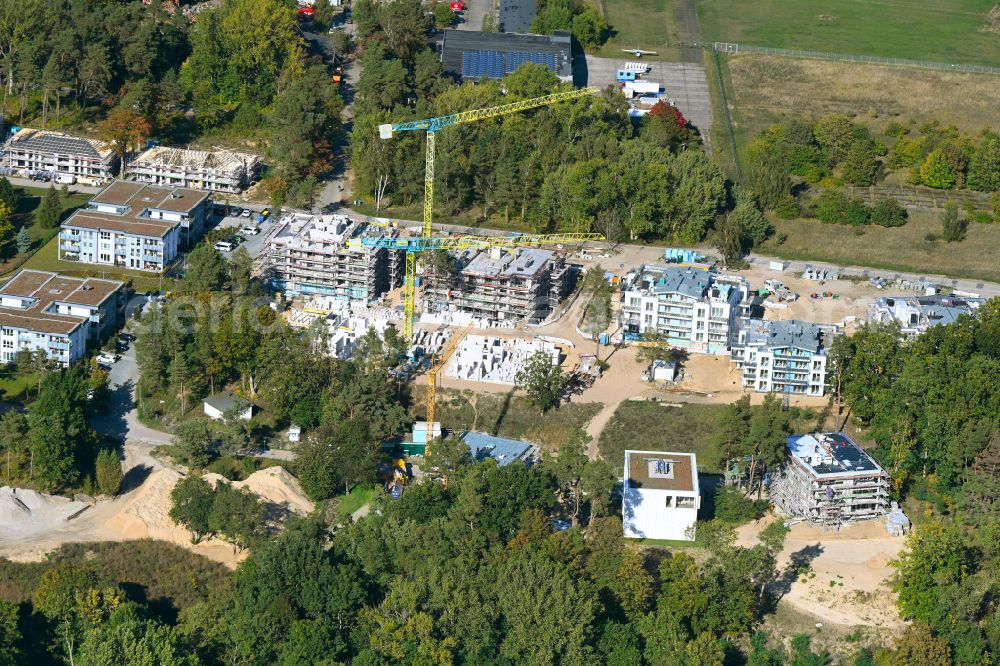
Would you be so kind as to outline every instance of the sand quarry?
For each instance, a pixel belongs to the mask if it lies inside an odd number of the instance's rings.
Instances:
[[[197,544],[191,544],[191,532],[169,519],[170,491],[182,477],[181,473],[172,469],[160,468],[152,471],[139,487],[112,500],[99,500],[93,505],[21,489],[0,488],[0,556],[17,561],[40,561],[49,552],[64,543],[92,541],[121,541],[150,538],[170,541],[233,568],[247,553],[236,554],[231,545],[218,539],[206,539]],[[232,483],[238,487],[246,487],[267,503],[269,516],[306,515],[312,511],[313,505],[304,494],[295,478],[280,466],[255,472],[244,481]],[[205,476],[212,483],[229,482],[219,475],[211,474]]]
[[[901,629],[905,624],[898,616],[895,593],[891,590],[889,581],[894,571],[890,564],[905,547],[905,538],[888,536],[882,521],[870,521],[829,532],[802,522],[792,526],[778,559],[779,566],[788,568],[788,579],[792,581],[780,601],[815,617],[817,622],[847,626],[861,625],[891,630]],[[758,544],[757,535],[774,517],[770,516],[760,521],[742,526],[738,531],[738,545],[749,546]]]

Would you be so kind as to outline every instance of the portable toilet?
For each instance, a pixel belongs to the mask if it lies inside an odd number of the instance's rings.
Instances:
[[[616,75],[617,82],[621,82],[636,81],[636,72],[631,70],[625,69],[618,69]]]

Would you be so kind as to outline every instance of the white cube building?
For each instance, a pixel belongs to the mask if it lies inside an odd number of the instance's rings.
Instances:
[[[681,540],[694,540],[697,515],[700,504],[699,482],[695,454],[685,453],[625,450],[622,517],[624,536],[630,538]]]

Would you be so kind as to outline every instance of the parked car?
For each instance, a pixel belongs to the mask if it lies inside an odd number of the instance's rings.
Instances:
[[[106,352],[102,352],[97,355],[96,360],[99,365],[106,366],[110,366],[114,364],[119,359],[119,355]]]
[[[215,243],[214,248],[216,251],[223,252],[230,252],[236,247],[237,243],[232,242],[230,239],[225,239],[219,241]]]
[[[240,227],[240,232],[251,236],[256,235],[260,233],[260,229],[256,227],[246,226]]]
[[[464,0],[457,0],[449,4],[451,11],[461,12],[466,9],[466,5]]]
[[[76,177],[70,174],[61,174],[56,177],[56,183],[61,184],[72,185],[76,183]]]
[[[116,345],[116,349],[119,353],[123,353],[127,352],[129,348],[129,344],[127,342],[119,341]]]
[[[241,216],[242,212],[243,212],[241,208],[237,207],[231,207],[229,215],[233,217],[237,217]]]
[[[245,242],[246,238],[238,234],[234,234],[234,235],[230,237],[230,241],[238,245],[239,244]]]
[[[245,218],[250,218],[252,213],[253,212],[249,209],[245,209],[241,212],[240,217]]]
[[[136,339],[134,335],[126,332],[122,332],[118,335],[118,339],[120,342],[129,343],[133,342]]]

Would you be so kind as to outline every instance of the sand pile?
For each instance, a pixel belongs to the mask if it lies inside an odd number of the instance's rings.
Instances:
[[[42,494],[33,490],[13,488],[5,486],[0,488],[0,538],[16,538],[30,536],[57,528],[86,509],[90,505],[61,497]]]
[[[284,468],[279,466],[275,466],[258,471],[252,474],[243,481],[237,481],[233,482],[216,473],[206,473],[201,477],[214,486],[221,482],[229,484],[237,488],[246,488],[260,497],[262,501],[284,508],[299,515],[306,516],[314,510],[314,504],[305,494],[302,490],[297,479]]]
[[[160,469],[153,472],[140,487],[118,500],[121,504],[112,517],[104,523],[104,527],[120,535],[125,539],[151,538],[168,540],[177,543],[190,542],[191,534],[188,530],[174,523],[168,515],[171,504],[170,493],[182,476],[177,472],[169,469]]]

